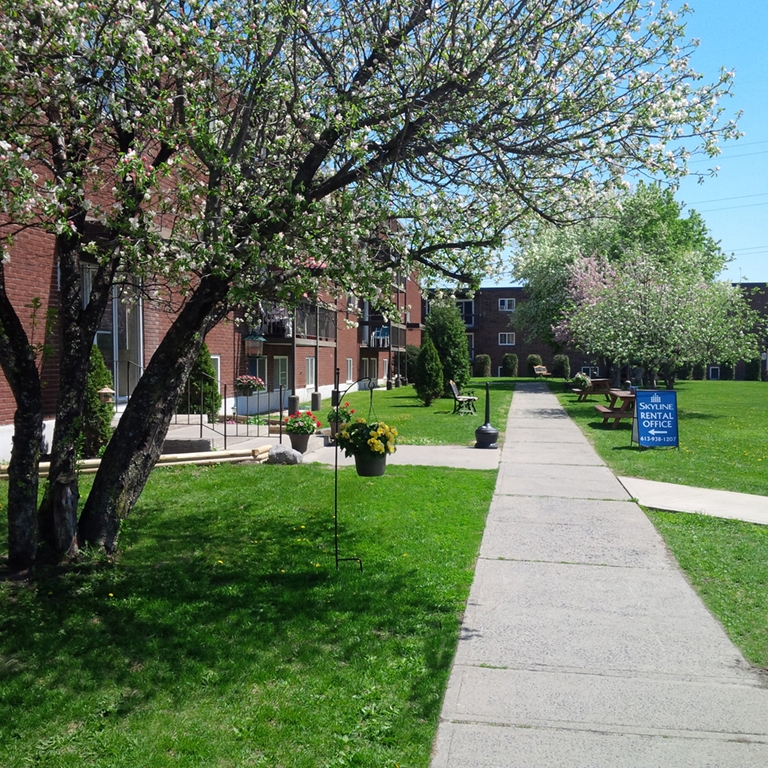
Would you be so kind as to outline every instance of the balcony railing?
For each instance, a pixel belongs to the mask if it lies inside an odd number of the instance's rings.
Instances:
[[[360,324],[359,343],[367,346],[371,348],[404,348],[406,343],[406,328],[395,325],[379,325],[371,323],[370,325]]]
[[[294,311],[277,304],[265,304],[261,306],[264,312],[264,319],[260,327],[260,332],[269,339],[279,338],[316,339],[327,341],[336,341],[336,314],[334,310],[307,303],[303,303]]]

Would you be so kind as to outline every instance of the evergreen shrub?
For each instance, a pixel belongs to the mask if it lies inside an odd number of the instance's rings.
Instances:
[[[527,375],[531,377],[535,376],[534,368],[543,364],[541,356],[537,354],[529,354],[527,358]]]
[[[429,406],[433,399],[439,398],[443,391],[443,368],[437,351],[431,339],[427,336],[420,350],[415,373],[414,385],[417,396],[424,402],[425,406]]]
[[[566,380],[570,378],[570,361],[567,355],[563,354],[558,354],[554,356],[551,372],[552,376],[562,378]]]
[[[735,380],[735,365],[730,362],[720,363],[720,380]]]
[[[449,381],[453,380],[461,392],[467,385],[471,377],[468,342],[465,325],[458,307],[453,300],[433,303],[425,322],[425,335],[431,339],[437,351],[443,370],[443,392],[448,396],[451,392]]]
[[[761,365],[762,362],[760,358],[756,358],[746,362],[746,373],[745,378],[749,381],[760,381]]]
[[[206,414],[210,422],[216,422],[222,401],[208,346],[203,342],[189,377],[187,387],[182,394],[178,409],[178,413]]]
[[[518,377],[518,356],[514,353],[505,353],[502,359],[502,375],[506,377]]]
[[[106,446],[111,437],[112,431],[111,423],[114,413],[114,402],[102,402],[99,393],[102,388],[107,387],[114,389],[113,378],[98,347],[94,345],[91,350],[86,384],[82,426],[83,438],[83,452],[86,457],[97,457],[101,449]]]
[[[491,357],[486,354],[480,354],[475,357],[474,364],[474,376],[477,377],[487,378],[491,377]]]

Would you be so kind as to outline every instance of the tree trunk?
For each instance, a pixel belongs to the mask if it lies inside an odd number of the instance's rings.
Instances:
[[[41,541],[50,546],[57,555],[74,556],[77,552],[77,520],[79,497],[77,462],[81,440],[85,379],[83,372],[87,375],[88,357],[86,353],[84,365],[82,343],[72,344],[71,334],[62,346],[61,373],[56,420],[51,450],[51,462],[45,494],[38,513],[38,533]]]
[[[61,338],[60,371],[56,418],[51,450],[51,462],[45,495],[38,511],[38,536],[59,556],[71,557],[77,554],[79,492],[77,466],[82,443],[82,419],[90,355],[93,339],[106,307],[117,263],[116,259],[102,267],[93,280],[87,305],[84,309],[81,286],[80,235],[57,237],[60,269],[60,302],[59,319]]]
[[[22,405],[17,409],[14,420],[14,431],[12,455],[8,470],[9,479],[8,496],[8,531],[9,565],[15,569],[25,569],[32,565],[37,555],[36,520],[37,501],[39,482],[38,473],[42,434],[42,401],[38,385],[36,395],[26,396]]]
[[[79,522],[80,541],[110,553],[116,550],[120,521],[129,514],[143,489],[148,477],[158,458],[172,417],[205,335],[225,314],[224,302],[229,290],[229,281],[224,277],[209,276],[203,279],[174,322],[155,353],[135,389],[105,452]]]
[[[4,270],[0,261],[0,364],[12,390],[17,408],[14,419],[14,438],[9,471],[8,504],[7,508],[9,564],[14,569],[29,568],[37,556],[36,518],[38,487],[38,471],[42,437],[42,396],[39,373],[36,364],[35,354],[24,329],[5,291]]]

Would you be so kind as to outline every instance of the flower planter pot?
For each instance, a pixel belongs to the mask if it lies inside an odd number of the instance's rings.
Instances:
[[[307,451],[310,435],[303,433],[295,433],[289,432],[288,435],[293,449],[298,451],[303,454]]]
[[[355,454],[355,463],[358,475],[365,477],[377,477],[385,474],[386,466],[386,454],[377,454],[366,453],[362,454]]]

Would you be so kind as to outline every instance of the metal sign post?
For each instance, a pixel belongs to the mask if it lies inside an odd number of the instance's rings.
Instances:
[[[638,390],[636,394],[632,441],[637,443],[641,447],[679,447],[677,399],[677,393],[673,390]]]

